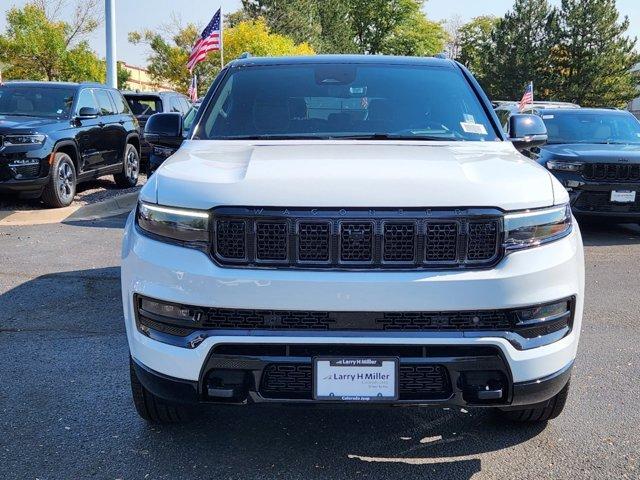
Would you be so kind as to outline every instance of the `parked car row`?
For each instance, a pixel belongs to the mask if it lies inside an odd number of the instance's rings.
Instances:
[[[576,216],[604,219],[621,222],[640,222],[640,121],[628,111],[600,108],[581,108],[572,104],[561,105],[548,102],[538,102],[529,110],[544,121],[548,137],[545,144],[525,150],[524,154],[535,160],[554,174],[568,191],[573,212]],[[518,105],[501,103],[495,109],[508,134],[510,117],[518,113]]]
[[[49,207],[65,207],[72,202],[79,183],[112,173],[116,184],[123,189],[136,186],[141,169],[147,168],[151,147],[145,142],[141,129],[150,115],[160,112],[176,112],[181,115],[187,115],[192,107],[187,98],[175,92],[145,93],[122,92],[96,83],[79,83],[13,81],[0,84],[0,193],[7,192],[17,193],[23,198],[41,198]]]

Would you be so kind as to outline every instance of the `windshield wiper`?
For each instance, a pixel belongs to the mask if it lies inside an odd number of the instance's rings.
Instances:
[[[401,135],[381,133],[373,133],[371,134],[338,135],[333,135],[329,136],[330,139],[361,140],[400,140],[431,141],[459,141],[460,139],[453,137],[445,137],[433,135]]]
[[[215,137],[211,139],[216,140],[300,140],[298,139],[307,140],[321,139],[320,140],[331,138],[327,136],[309,135],[296,135],[274,134],[263,134],[261,135],[247,135],[225,136]]]

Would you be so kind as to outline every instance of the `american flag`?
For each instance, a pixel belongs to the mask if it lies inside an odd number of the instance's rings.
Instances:
[[[521,112],[524,111],[527,105],[532,105],[533,103],[533,82],[529,82],[529,83],[526,88],[522,98],[520,102],[519,103],[519,109]]]
[[[196,101],[198,97],[197,90],[197,80],[196,75],[193,75],[190,85],[188,89],[187,93],[191,101],[194,102]]]
[[[221,9],[218,9],[209,23],[202,32],[200,37],[193,46],[187,65],[190,71],[192,71],[196,65],[204,60],[208,52],[221,50],[222,43],[221,38]]]

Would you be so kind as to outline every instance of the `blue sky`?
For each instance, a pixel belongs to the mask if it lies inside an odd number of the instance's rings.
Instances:
[[[144,46],[133,46],[126,41],[128,32],[145,28],[156,29],[159,25],[169,22],[172,13],[177,13],[184,23],[191,22],[204,25],[208,22],[216,9],[220,6],[227,12],[239,9],[240,0],[117,0],[117,57],[131,64],[145,66],[148,52]],[[445,20],[455,15],[459,15],[465,20],[484,14],[502,15],[513,6],[513,0],[493,0],[484,2],[476,0],[427,0],[425,10],[429,18],[435,20]],[[621,13],[628,16],[631,22],[629,34],[640,38],[640,0],[617,0],[618,8]],[[2,0],[0,8],[0,31],[4,31],[5,25],[4,11],[11,6],[22,6],[28,0]],[[91,45],[100,55],[104,55],[104,31],[101,27],[90,39]],[[560,4],[559,0],[551,0],[551,3]]]

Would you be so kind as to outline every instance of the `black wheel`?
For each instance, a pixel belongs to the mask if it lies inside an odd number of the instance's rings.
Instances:
[[[551,420],[559,416],[563,410],[565,406],[569,391],[570,384],[569,381],[560,392],[550,399],[545,402],[539,404],[527,406],[517,410],[504,410],[500,412],[504,417],[512,421],[521,422],[527,422],[531,423],[544,422]]]
[[[139,415],[147,422],[161,424],[186,422],[189,418],[189,410],[186,406],[182,405],[171,404],[156,396],[147,390],[139,380],[135,372],[132,360],[130,358],[130,378],[132,394],[135,407]]]
[[[131,144],[127,144],[124,157],[123,166],[123,170],[119,173],[114,175],[115,184],[122,188],[130,188],[137,185],[140,168],[140,156],[135,146]]]
[[[72,160],[67,154],[59,152],[54,155],[54,159],[51,166],[49,180],[44,189],[42,195],[42,199],[47,206],[58,208],[69,206],[73,201],[76,191],[76,171]]]

